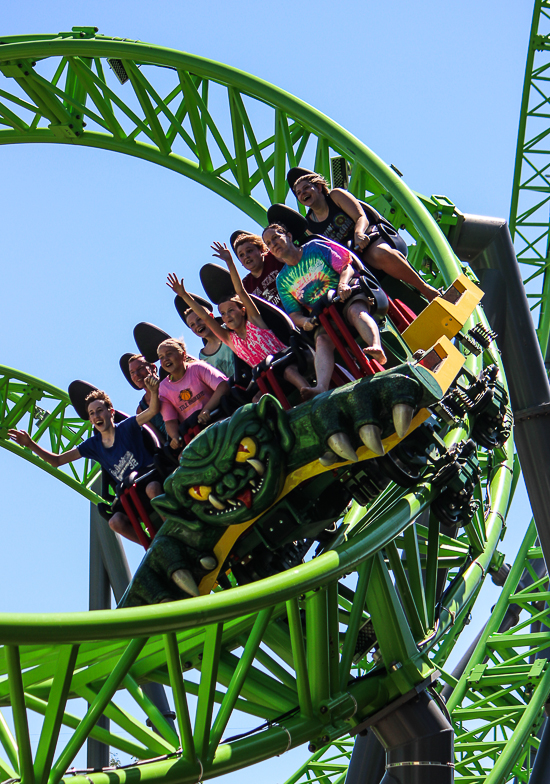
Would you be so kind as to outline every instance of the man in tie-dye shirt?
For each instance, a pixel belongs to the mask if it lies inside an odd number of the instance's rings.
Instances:
[[[283,307],[297,326],[307,331],[315,331],[315,352],[316,386],[302,390],[302,397],[310,397],[328,390],[334,367],[334,346],[325,331],[316,324],[310,316],[304,314],[304,309],[310,312],[317,299],[333,288],[343,302],[353,294],[349,284],[354,274],[352,263],[353,255],[348,249],[324,239],[313,239],[299,247],[294,245],[291,233],[281,224],[272,224],[264,230],[263,238],[268,248],[275,257],[286,263],[277,278],[277,286]],[[356,330],[365,343],[364,353],[385,365],[386,359],[381,343],[377,325],[368,312],[368,305],[365,298],[357,297],[345,306],[343,316]]]

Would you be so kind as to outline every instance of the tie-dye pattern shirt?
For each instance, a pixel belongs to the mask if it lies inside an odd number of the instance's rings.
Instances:
[[[302,246],[302,257],[297,265],[285,265],[277,277],[277,286],[283,307],[287,313],[299,312],[302,306],[310,311],[318,299],[329,290],[337,288],[341,272],[352,262],[352,255],[348,249],[335,243],[318,240],[311,240]]]

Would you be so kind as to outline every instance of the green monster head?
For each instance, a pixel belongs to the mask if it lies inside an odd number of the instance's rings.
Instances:
[[[276,499],[281,491],[286,477],[287,456],[295,442],[285,413],[277,400],[270,396],[264,396],[259,404],[249,404],[242,407],[229,419],[213,424],[194,438],[192,442],[184,449],[180,458],[180,467],[165,481],[165,495],[155,499],[154,505],[161,514],[169,518],[175,513],[176,517],[216,526],[227,526],[245,522],[265,511]]]

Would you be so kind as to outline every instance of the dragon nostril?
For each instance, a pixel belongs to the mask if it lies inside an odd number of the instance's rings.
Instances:
[[[233,491],[237,488],[238,482],[236,477],[231,473],[227,473],[223,478],[223,483],[228,490]]]

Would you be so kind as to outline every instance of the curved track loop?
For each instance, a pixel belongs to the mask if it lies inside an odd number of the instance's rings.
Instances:
[[[493,455],[478,449],[483,477],[476,490],[477,511],[466,529],[443,531],[428,507],[440,489],[431,486],[429,476],[409,492],[392,485],[366,509],[354,505],[342,522],[338,545],[301,567],[254,584],[183,602],[129,610],[47,616],[1,614],[0,704],[13,707],[15,739],[0,714],[0,770],[5,778],[20,778],[28,784],[58,784],[89,736],[141,761],[123,769],[75,774],[80,783],[134,779],[191,782],[225,773],[281,753],[308,740],[313,750],[346,735],[353,727],[391,701],[432,677],[444,664],[461,631],[486,574],[501,566],[496,550],[514,488],[512,441]],[[336,123],[287,93],[230,67],[159,47],[98,36],[88,27],[57,35],[4,39],[0,46],[0,69],[7,78],[0,91],[1,143],[36,142],[74,143],[125,152],[171,168],[210,188],[262,223],[266,212],[259,199],[285,200],[285,168],[304,162],[330,176],[330,150],[345,158],[351,166],[351,187],[418,240],[410,255],[416,267],[427,264],[448,283],[462,270],[430,212],[446,230],[456,222],[451,204],[443,199],[419,200],[390,168]],[[60,401],[46,422],[49,434],[61,433],[66,395],[50,386],[6,369],[3,413],[0,428],[19,421],[19,409],[36,421],[38,394]],[[176,730],[162,717],[140,686],[149,680],[170,686],[177,715]],[[251,716],[257,729],[246,737],[227,738],[230,719],[238,711]],[[448,448],[469,437],[468,416],[440,431]],[[44,716],[37,748],[31,748],[28,712]],[[129,81],[120,86],[107,71],[106,58],[120,60]],[[499,358],[488,349],[481,358],[467,357],[467,367],[475,373]],[[154,732],[126,709],[126,700],[136,703],[158,730]],[[83,719],[70,712],[71,700],[84,699],[91,705]],[[90,498],[88,477],[62,479]],[[109,731],[95,725],[101,713],[110,719]],[[82,424],[72,419],[69,439],[76,437]],[[484,320],[479,309],[466,327]],[[60,728],[75,730],[67,741]]]
[[[67,466],[64,470],[53,468],[28,450],[7,439],[7,432],[9,428],[25,429],[37,441],[47,442],[47,448],[58,454],[69,451],[91,435],[91,425],[74,414],[68,394],[59,388],[14,369],[0,365],[0,444],[6,449],[38,466],[95,503],[102,499],[90,488],[100,472],[99,466],[91,464],[87,459]]]

